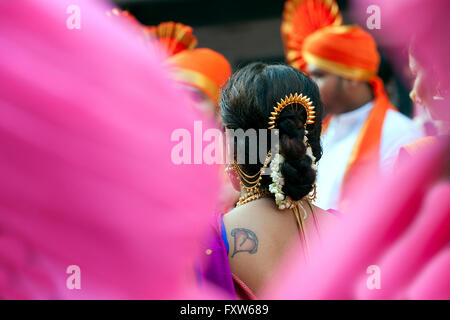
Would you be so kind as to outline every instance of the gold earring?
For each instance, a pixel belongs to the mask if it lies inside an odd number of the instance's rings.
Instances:
[[[317,197],[317,187],[316,183],[314,183],[312,193],[311,195],[306,196],[309,201],[311,202],[315,202]]]

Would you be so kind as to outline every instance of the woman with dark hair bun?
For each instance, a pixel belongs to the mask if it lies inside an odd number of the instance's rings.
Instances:
[[[244,135],[233,135],[233,163],[228,165],[227,171],[234,187],[241,192],[241,196],[234,209],[224,215],[220,214],[217,218],[217,233],[221,235],[219,241],[209,253],[210,265],[222,265],[217,260],[219,256],[210,253],[223,249],[228,260],[223,262],[230,270],[222,270],[216,274],[210,269],[206,272],[209,279],[228,291],[233,290],[240,298],[254,298],[274,271],[287,249],[300,240],[301,252],[307,258],[311,243],[317,240],[322,219],[331,214],[311,204],[315,196],[316,166],[322,155],[320,141],[322,114],[322,107],[317,86],[309,77],[299,70],[283,65],[269,65],[262,63],[253,63],[236,72],[227,83],[221,94],[220,102],[222,121],[226,129],[236,132],[241,128],[243,132],[267,130],[267,137],[258,135],[253,141]],[[234,281],[226,283],[223,275],[228,272]],[[273,145],[272,132],[278,137],[278,144]],[[259,160],[253,162],[249,159],[255,159],[255,151]],[[260,149],[266,144],[267,150]],[[260,154],[266,154],[265,160]],[[269,168],[271,174],[265,174]],[[221,275],[217,281],[217,274]]]
[[[225,127],[232,130],[243,129],[269,129],[269,123],[275,108],[285,97],[296,94],[306,96],[313,107],[313,123],[307,124],[307,113],[304,107],[299,107],[299,103],[294,103],[286,106],[278,115],[274,124],[279,131],[279,147],[284,159],[281,170],[284,180],[283,191],[293,200],[300,200],[313,191],[316,174],[313,164],[313,157],[316,162],[320,160],[322,153],[320,143],[322,108],[317,86],[311,79],[299,70],[283,65],[268,65],[261,63],[253,63],[235,73],[224,88],[220,101],[222,120]],[[261,169],[262,163],[252,165],[247,162],[234,167],[235,171],[252,175]],[[261,189],[268,190],[271,179],[263,177],[261,184]],[[239,146],[246,141],[237,141],[233,150],[239,150]],[[248,154],[250,146],[245,145],[246,160],[252,156]],[[307,145],[310,146],[312,154],[307,155]],[[307,144],[303,143],[306,137]],[[270,139],[266,142],[270,145]],[[258,155],[260,151],[258,147]]]

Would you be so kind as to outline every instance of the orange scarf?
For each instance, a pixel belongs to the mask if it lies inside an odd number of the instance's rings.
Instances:
[[[345,78],[355,79],[370,82],[375,98],[373,108],[369,114],[359,134],[347,165],[342,184],[339,205],[339,209],[345,211],[346,203],[356,185],[359,189],[364,188],[364,178],[368,172],[379,172],[380,145],[383,125],[386,114],[389,109],[396,110],[391,104],[384,90],[383,82],[377,75],[380,59],[373,37],[361,28],[357,26],[328,26],[313,33],[304,40],[302,51],[302,55],[306,62],[314,64],[322,69]],[[324,130],[326,130],[329,119],[324,122]]]
[[[379,171],[379,165],[381,138],[383,125],[386,114],[388,110],[397,110],[393,107],[384,93],[382,79],[375,77],[371,81],[376,96],[373,107],[368,116],[359,134],[352,151],[349,161],[347,165],[342,184],[339,205],[340,210],[345,210],[348,200],[351,196],[350,192],[361,182],[361,178],[365,176],[368,172]],[[332,117],[328,116],[324,121],[323,126],[323,133],[325,132]]]

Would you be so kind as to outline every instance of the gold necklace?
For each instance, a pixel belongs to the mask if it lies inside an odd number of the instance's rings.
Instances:
[[[269,197],[271,193],[268,190],[264,189],[263,191],[259,191],[259,189],[258,189],[255,191],[251,190],[250,192],[245,194],[246,195],[241,196],[236,204],[236,207],[238,207],[255,200],[266,197]]]

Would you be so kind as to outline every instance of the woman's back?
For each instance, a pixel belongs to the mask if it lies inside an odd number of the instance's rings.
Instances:
[[[279,210],[271,198],[263,198],[236,208],[223,216],[227,239],[229,246],[228,257],[232,273],[248,286],[254,294],[258,294],[264,283],[268,280],[291,247],[300,243],[301,250],[307,250],[304,246],[296,217],[292,210]],[[316,207],[309,207],[306,203],[302,203],[306,213],[300,210],[301,218],[304,225],[302,230],[305,234],[307,246],[318,240],[320,235],[319,226],[324,224],[330,214]]]
[[[292,244],[299,244],[306,258],[308,251],[308,243],[317,238],[317,221],[308,202],[315,198],[316,166],[322,155],[322,151],[320,143],[322,108],[317,85],[305,74],[289,66],[254,63],[243,68],[235,73],[222,91],[220,102],[222,121],[226,129],[236,134],[231,142],[232,162],[227,166],[227,171],[234,187],[240,192],[241,196],[234,210],[223,217],[228,245],[228,258],[231,270],[237,283],[242,283],[254,292],[259,293],[262,286],[274,271]]]

